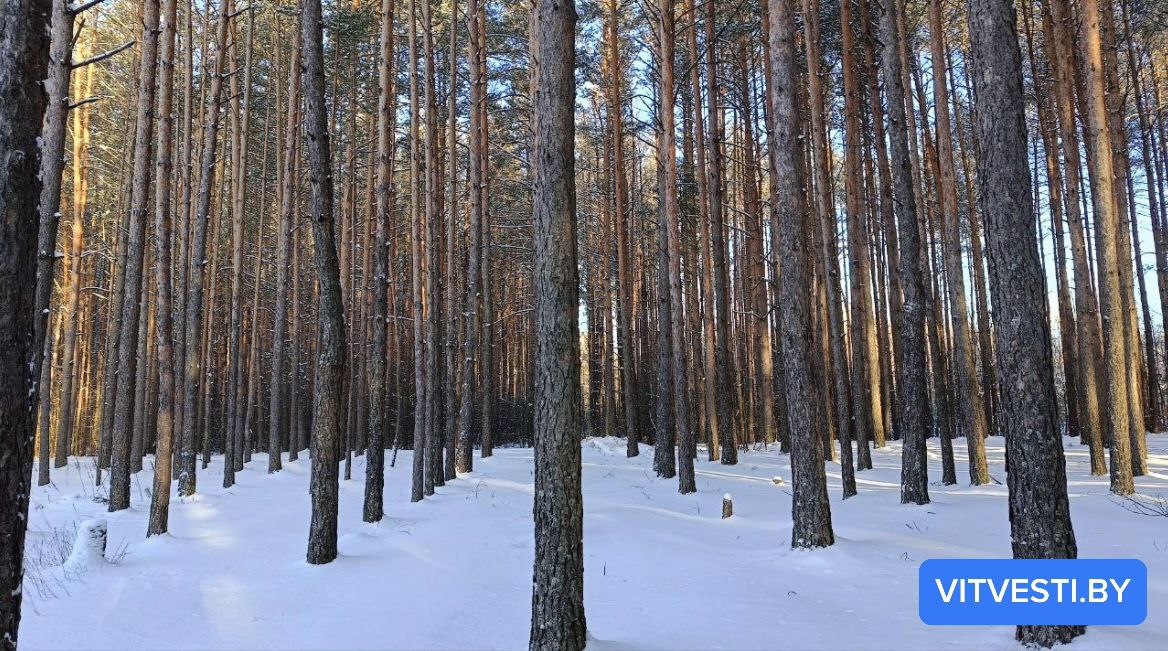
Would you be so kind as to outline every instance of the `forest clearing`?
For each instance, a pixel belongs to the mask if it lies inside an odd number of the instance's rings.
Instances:
[[[43,541],[91,516],[108,519],[110,551],[119,550],[117,562],[69,575],[43,566],[28,589],[21,644],[30,649],[143,648],[355,649],[392,648],[515,648],[524,646],[532,557],[530,448],[502,448],[472,472],[440,488],[426,506],[409,503],[409,450],[386,475],[387,517],[377,526],[361,523],[363,472],[340,488],[339,559],[322,567],[301,562],[308,511],[306,464],[291,461],[278,476],[264,473],[264,455],[256,455],[231,490],[217,487],[173,506],[170,534],[144,541],[150,471],[140,473],[130,509],[110,516],[93,496],[91,459],[76,459],[33,495],[29,548],[47,553],[61,549]],[[824,629],[850,630],[847,648],[1012,648],[1010,627],[927,627],[916,617],[916,567],[926,558],[1003,557],[1010,547],[1000,439],[986,441],[991,483],[980,487],[931,485],[932,504],[905,509],[898,502],[899,445],[873,452],[873,470],[860,476],[856,499],[831,501],[838,543],[825,553],[792,552],[785,543],[791,526],[788,461],[777,449],[750,451],[736,467],[698,461],[698,494],[687,498],[653,475],[648,445],[640,457],[626,458],[623,438],[587,438],[583,443],[584,569],[591,649],[838,649],[841,641]],[[1066,438],[1071,512],[1082,557],[1142,557],[1151,575],[1148,621],[1140,627],[1100,627],[1073,645],[1075,649],[1159,649],[1168,628],[1168,529],[1111,497],[1105,481],[1090,476],[1086,447]],[[1151,473],[1136,482],[1142,494],[1168,494],[1168,435],[1149,437]],[[724,493],[733,498],[734,516],[723,521],[719,511]],[[205,473],[212,478],[222,472],[218,456]],[[828,478],[838,481],[839,464],[828,464]],[[940,467],[935,450],[929,465]]]

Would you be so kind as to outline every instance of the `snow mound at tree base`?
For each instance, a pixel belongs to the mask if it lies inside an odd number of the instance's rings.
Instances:
[[[63,571],[70,574],[79,575],[106,564],[105,552],[107,541],[107,523],[104,519],[96,518],[81,522],[70,555],[62,566]]]

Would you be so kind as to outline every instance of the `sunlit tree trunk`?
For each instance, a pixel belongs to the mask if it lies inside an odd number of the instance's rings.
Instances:
[[[151,154],[157,65],[159,0],[144,0],[142,18],[135,135],[133,150],[133,179],[126,225],[128,234],[123,300],[120,310],[116,390],[119,397],[114,413],[112,436],[109,505],[110,512],[126,509],[130,504],[130,485],[133,411],[135,406],[133,398],[138,367],[139,320],[142,314],[143,271],[149,194],[152,160]]]
[[[230,20],[229,5],[225,0],[218,19],[213,75],[203,122],[203,139],[200,167],[201,171],[197,205],[191,229],[187,299],[185,305],[182,430],[178,495],[187,496],[194,494],[196,487],[196,427],[199,416],[200,391],[204,386],[201,367],[205,331],[203,310],[206,248],[207,244],[207,224],[211,217],[212,190],[214,182],[218,141],[219,104],[223,86],[223,74],[225,69],[228,26]]]
[[[1084,0],[1081,44],[1086,70],[1086,135],[1095,153],[1093,164],[1095,171],[1091,195],[1094,212],[1100,301],[1103,328],[1104,394],[1106,438],[1110,441],[1110,471],[1112,492],[1123,496],[1135,492],[1132,477],[1132,453],[1128,419],[1129,402],[1128,391],[1127,352],[1124,333],[1127,316],[1124,304],[1120,269],[1119,232],[1122,227],[1115,202],[1111,131],[1108,123],[1106,87],[1100,31],[1100,16],[1102,9],[1097,0]],[[1057,5],[1066,0],[1055,0]]]

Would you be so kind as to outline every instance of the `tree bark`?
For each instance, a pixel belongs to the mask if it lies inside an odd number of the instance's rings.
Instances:
[[[77,420],[75,402],[79,387],[77,365],[81,345],[78,341],[81,315],[82,262],[85,234],[85,218],[88,202],[89,147],[90,143],[89,121],[89,106],[84,106],[71,111],[73,125],[72,170],[73,174],[71,243],[67,267],[68,293],[65,302],[65,322],[62,349],[62,383],[59,421],[54,462],[54,467],[62,467],[67,464]],[[83,83],[78,78],[73,96],[89,98],[93,85],[93,68],[87,65]],[[77,49],[83,54],[87,49],[82,46]],[[86,352],[93,352],[86,346]]]
[[[412,265],[413,343],[415,384],[411,502],[421,501],[425,495],[426,453],[426,433],[429,426],[426,399],[428,383],[425,348],[426,344],[424,322],[427,299],[423,274],[423,227],[422,216],[419,209],[422,201],[419,153],[421,137],[419,133],[420,124],[417,61],[417,0],[409,0],[409,11],[410,17],[408,50],[410,97],[410,169],[409,180],[411,196],[410,207]]]
[[[38,205],[39,220],[34,338],[33,344],[36,354],[33,372],[35,377],[43,377],[44,395],[48,395],[51,384],[52,363],[50,358],[42,374],[42,365],[51,355],[52,347],[45,344],[50,316],[50,306],[57,253],[57,238],[60,214],[62,175],[64,167],[64,151],[69,103],[75,99],[70,97],[70,78],[73,66],[74,26],[75,13],[64,0],[53,0],[50,45],[50,65],[45,83],[49,96],[41,132],[40,176],[42,183]],[[41,450],[43,474],[47,475],[47,445]]]
[[[624,424],[627,443],[626,457],[639,456],[639,439],[636,392],[638,388],[635,372],[635,357],[632,340],[632,301],[629,288],[632,284],[628,250],[628,187],[624,149],[623,107],[619,47],[618,7],[617,0],[608,0],[607,47],[608,69],[611,75],[611,85],[607,87],[611,146],[613,153],[613,192],[614,218],[616,226],[617,270],[617,348],[625,420]],[[698,68],[695,61],[693,72],[696,78]]]
[[[586,626],[583,598],[583,561],[580,441],[582,430],[578,313],[578,288],[574,149],[575,47],[575,5],[551,0],[538,0],[531,17],[533,125],[533,202],[536,317],[537,338],[535,416],[535,549],[530,650],[582,650],[586,644]]]
[[[48,98],[42,82],[46,78],[50,55],[49,31],[51,4],[50,0],[13,0],[0,5],[0,67],[0,133],[0,205],[0,419],[5,433],[0,439],[0,490],[2,494],[3,514],[0,525],[0,648],[16,650],[21,611],[25,537],[29,503],[37,381],[30,364],[39,353],[33,346],[38,224],[34,218],[41,189],[38,139]]]
[[[1061,0],[1044,3],[1043,21],[1046,40],[1054,45],[1054,54],[1050,58],[1056,74],[1055,88],[1059,130],[1065,162],[1066,204],[1072,255],[1078,330],[1079,388],[1082,394],[1083,418],[1080,423],[1089,446],[1092,475],[1100,475],[1106,472],[1103,450],[1105,387],[1100,376],[1104,372],[1102,334],[1099,319],[1099,304],[1094,290],[1095,284],[1090,268],[1086,242],[1086,230],[1079,200],[1082,189],[1080,149],[1075,120],[1073,68],[1075,57],[1069,20],[1069,4]]]
[[[656,319],[657,391],[655,403],[654,459],[653,463],[656,476],[663,478],[673,478],[676,474],[676,432],[677,422],[674,415],[678,398],[675,394],[674,383],[672,334],[673,316],[669,280],[669,242],[667,228],[664,223],[664,202],[659,200],[656,212],[658,222],[655,272],[657,313]],[[664,196],[664,167],[658,158],[657,165],[657,187],[659,196]],[[658,130],[656,134],[656,152],[663,153],[662,133]]]
[[[53,2],[50,44],[50,66],[45,84],[50,96],[41,133],[40,177],[43,183],[38,204],[39,219],[34,334],[33,346],[36,353],[32,372],[39,380],[43,395],[38,426],[39,438],[38,486],[50,483],[49,457],[52,375],[53,369],[52,356],[57,342],[48,333],[54,270],[57,256],[57,236],[60,217],[61,190],[67,118],[69,109],[72,60],[74,14],[63,0],[57,0]]]
[[[1120,220],[1115,202],[1111,131],[1108,122],[1100,29],[1101,8],[1097,0],[1084,0],[1081,44],[1087,69],[1085,131],[1091,148],[1095,153],[1092,166],[1095,170],[1091,195],[1094,211],[1097,253],[1097,266],[1103,334],[1105,438],[1110,441],[1110,475],[1112,492],[1121,495],[1134,493],[1131,442],[1128,433],[1128,398],[1127,355],[1124,330],[1127,317],[1123,299],[1118,247]]]
[[[882,443],[883,434],[877,437],[876,428],[882,424],[879,383],[879,355],[873,318],[872,275],[866,200],[863,187],[861,123],[859,114],[860,101],[854,52],[855,44],[851,0],[841,0],[842,63],[845,105],[845,188],[850,271],[853,422],[856,430],[857,452],[857,470],[872,469],[870,444],[879,437]]]
[[[179,481],[179,496],[193,495],[196,489],[196,426],[199,419],[199,394],[203,378],[201,369],[204,334],[204,278],[206,271],[207,224],[209,220],[216,163],[216,152],[218,144],[219,104],[222,93],[226,56],[228,25],[231,19],[228,1],[224,0],[220,8],[216,39],[216,53],[204,121],[200,183],[195,217],[191,232],[187,297],[185,306],[182,429]]]
[[[938,186],[940,216],[943,229],[945,279],[949,294],[951,327],[953,332],[953,350],[952,361],[954,401],[958,406],[962,428],[966,437],[971,485],[980,485],[990,481],[984,448],[986,421],[977,382],[969,323],[962,259],[951,128],[948,99],[947,72],[940,0],[930,0],[930,38],[933,64],[933,94],[936,119],[936,139],[940,176]]]
[[[662,122],[661,163],[664,167],[664,213],[669,245],[669,286],[671,301],[672,370],[677,441],[681,453],[677,456],[678,462],[679,492],[685,494],[696,492],[693,458],[689,451],[694,443],[689,414],[687,359],[684,313],[684,299],[682,294],[680,213],[678,204],[674,106],[675,8],[674,0],[659,0],[661,50],[660,65],[660,118]]]
[[[249,23],[244,64],[240,70],[238,58],[240,39],[233,29],[231,50],[233,73],[230,77],[229,94],[231,137],[231,250],[230,305],[227,357],[228,366],[226,387],[227,391],[226,434],[223,485],[226,489],[234,484],[234,474],[243,467],[241,414],[244,408],[243,388],[247,362],[241,348],[243,333],[243,256],[244,220],[247,201],[250,112],[251,60],[253,7],[249,6],[241,11],[247,11]],[[244,86],[240,90],[240,76]]]
[[[832,381],[832,396],[841,450],[840,454],[842,490],[845,499],[856,494],[855,469],[852,440],[853,427],[850,406],[850,391],[843,316],[841,288],[836,240],[837,224],[831,184],[831,167],[825,118],[826,114],[821,68],[819,0],[803,0],[804,39],[807,44],[807,80],[810,97],[809,109],[812,135],[812,170],[815,183],[815,221],[819,228],[819,253],[826,296]]]
[[[370,387],[369,436],[366,454],[366,478],[363,517],[364,522],[378,522],[383,518],[385,426],[387,422],[386,361],[386,347],[388,311],[389,257],[390,252],[389,231],[394,206],[392,200],[394,134],[396,103],[394,77],[394,17],[396,6],[395,0],[380,0],[380,55],[378,67],[378,82],[379,86],[377,132],[376,205],[375,209],[376,225],[373,285],[373,337],[370,364]]]
[[[968,18],[972,49],[972,76],[977,100],[975,135],[981,147],[978,162],[979,195],[982,201],[990,266],[990,286],[996,317],[995,342],[1001,392],[1001,420],[1006,447],[1012,548],[1015,558],[1075,558],[1077,551],[1070,518],[1062,443],[1055,424],[1056,406],[1042,267],[1037,244],[1026,145],[1026,124],[1020,53],[1015,25],[1015,8],[1012,0],[970,0]],[[1023,644],[1049,647],[1057,643],[1067,643],[1086,629],[1079,626],[1019,626],[1015,635]]]
[[[288,101],[285,116],[280,201],[280,221],[277,228],[276,286],[270,403],[269,408],[269,473],[280,471],[282,467],[280,447],[284,432],[288,432],[290,460],[294,458],[297,448],[291,423],[285,423],[285,394],[289,394],[293,402],[297,401],[294,379],[291,392],[287,392],[285,360],[287,356],[287,331],[289,280],[289,261],[291,250],[296,181],[296,163],[298,156],[299,117],[301,81],[302,35],[298,17],[292,46],[293,53],[288,71]],[[294,366],[291,373],[299,373]]]
[[[313,396],[312,457],[310,488],[312,507],[307,556],[309,564],[323,564],[333,561],[337,555],[338,449],[343,421],[343,401],[346,370],[346,333],[340,287],[340,273],[333,222],[333,176],[331,172],[330,136],[326,111],[321,0],[303,0],[301,18],[304,68],[303,77],[307,124],[306,146],[309,157],[310,180],[312,188],[310,209],[313,229],[314,255],[319,297],[318,320],[319,325],[318,356]]]
[[[928,398],[928,371],[926,360],[924,281],[919,256],[920,236],[914,188],[912,182],[906,125],[905,94],[902,71],[904,65],[899,44],[899,8],[894,0],[884,0],[880,18],[880,34],[883,41],[882,62],[888,105],[887,111],[893,208],[899,227],[898,237],[907,254],[899,256],[899,277],[903,298],[900,327],[894,334],[898,338],[896,367],[898,375],[899,419],[902,440],[901,503],[925,504],[929,502],[926,442],[931,426]]]
[[[775,81],[769,88],[775,113],[774,160],[777,176],[775,204],[776,231],[782,234],[778,242],[781,279],[779,291],[780,336],[784,363],[783,373],[788,407],[787,414],[791,439],[793,548],[811,548],[831,546],[834,542],[824,467],[824,450],[814,431],[813,420],[824,413],[819,387],[813,382],[811,343],[810,261],[807,246],[810,227],[805,204],[805,180],[797,96],[798,92],[795,52],[796,31],[794,0],[769,0],[771,61]]]
[[[449,24],[449,82],[447,106],[447,131],[446,135],[447,157],[447,197],[444,208],[446,247],[445,276],[446,280],[444,342],[444,429],[443,433],[445,450],[443,472],[445,481],[457,478],[458,416],[455,405],[457,398],[456,384],[458,380],[457,355],[460,311],[455,308],[459,301],[458,293],[457,254],[460,248],[459,181],[458,167],[459,155],[457,124],[458,73],[458,22],[452,17]],[[452,3],[452,14],[457,14],[456,5]]]
[[[151,154],[157,65],[159,0],[144,0],[143,6],[135,136],[133,148],[133,177],[127,221],[128,239],[123,300],[120,310],[116,390],[119,397],[114,412],[112,436],[109,508],[110,512],[126,509],[130,506],[131,442],[132,422],[135,403],[133,396],[138,365],[139,320],[142,315],[143,272],[149,192],[151,180]]]
[[[156,351],[158,364],[158,393],[157,440],[148,536],[167,532],[172,473],[172,456],[174,437],[174,393],[175,375],[174,366],[171,267],[171,249],[170,244],[172,224],[171,207],[174,117],[173,111],[174,61],[176,33],[177,0],[164,0],[161,12],[161,49],[159,58],[160,76],[158,84],[159,124],[155,154],[156,184],[154,214],[155,240],[155,284],[157,295],[155,314]]]
[[[468,165],[469,199],[469,229],[470,239],[466,269],[467,287],[463,309],[465,316],[463,348],[463,381],[459,416],[457,466],[458,472],[470,472],[473,468],[473,447],[472,429],[475,389],[475,360],[479,336],[483,329],[479,307],[482,301],[481,276],[482,236],[482,197],[481,190],[483,182],[482,159],[483,136],[479,106],[483,101],[481,79],[484,72],[479,65],[479,53],[482,46],[478,39],[479,0],[469,0],[467,10],[468,44],[468,63],[472,72],[470,82],[470,120]]]
[[[422,0],[424,97],[425,111],[425,177],[424,188],[426,265],[425,360],[429,380],[426,386],[425,407],[427,411],[427,425],[425,429],[426,461],[424,480],[424,491],[427,496],[433,494],[435,486],[442,485],[442,461],[443,449],[441,437],[439,399],[441,382],[439,360],[439,334],[441,293],[439,267],[441,263],[439,255],[439,218],[437,201],[441,188],[438,178],[438,118],[436,106],[432,8],[430,0]]]

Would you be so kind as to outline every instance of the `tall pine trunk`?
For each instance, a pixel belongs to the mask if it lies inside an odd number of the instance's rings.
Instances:
[[[675,0],[659,0],[660,19],[659,26],[661,42],[660,73],[661,91],[659,95],[662,132],[660,161],[664,169],[664,214],[668,239],[669,286],[671,306],[672,369],[675,416],[677,431],[679,492],[686,494],[696,491],[693,462],[690,450],[693,444],[693,433],[690,420],[686,338],[682,289],[680,213],[677,194],[677,173],[674,108]]]
[[[378,72],[377,163],[376,171],[375,244],[373,283],[373,337],[370,361],[370,385],[369,436],[366,454],[366,479],[363,518],[364,522],[379,522],[383,516],[385,427],[388,421],[388,395],[386,389],[386,348],[388,312],[387,298],[390,279],[388,267],[390,254],[389,230],[393,208],[392,199],[392,171],[394,114],[396,109],[393,61],[395,0],[380,0],[380,54]]]
[[[952,370],[954,395],[967,445],[971,486],[989,482],[984,446],[986,423],[975,367],[962,262],[958,207],[956,192],[954,159],[948,97],[947,73],[940,0],[930,0],[930,39],[933,64],[933,92],[936,127],[937,157],[940,171],[938,204],[942,228],[945,278],[950,302],[950,318],[953,335]]]
[[[142,313],[143,273],[149,192],[152,162],[151,153],[157,65],[159,5],[158,0],[144,0],[143,5],[135,135],[133,150],[133,178],[126,226],[128,235],[123,301],[119,309],[119,342],[117,350],[117,374],[115,390],[119,397],[114,412],[112,436],[109,505],[110,512],[126,509],[130,506],[131,442],[135,402],[133,398],[139,362],[137,354]]]
[[[479,336],[482,331],[480,306],[482,301],[481,273],[482,239],[482,186],[483,182],[482,159],[483,138],[479,105],[483,102],[481,80],[484,71],[479,67],[479,55],[481,44],[478,39],[479,0],[470,0],[467,8],[468,60],[471,72],[470,87],[470,117],[468,171],[470,220],[468,226],[470,238],[466,270],[466,290],[464,306],[463,370],[458,429],[457,471],[470,472],[473,468],[473,447],[472,428],[475,391],[475,361]]]
[[[51,2],[47,0],[14,0],[0,4],[0,64],[0,134],[0,152],[27,152],[26,156],[11,156],[0,168],[0,358],[0,422],[4,423],[5,433],[0,439],[0,487],[3,509],[0,524],[0,648],[16,650],[21,611],[25,537],[29,502],[37,379],[30,364],[39,353],[33,346],[38,222],[30,216],[35,215],[41,187],[38,139],[48,98],[42,83],[47,73],[50,47],[49,30]]]
[[[225,70],[228,26],[231,19],[228,1],[224,0],[218,19],[215,57],[203,128],[203,140],[200,166],[201,172],[196,210],[191,230],[187,297],[184,308],[182,426],[179,481],[179,496],[193,495],[196,489],[196,433],[199,420],[200,392],[204,387],[202,369],[204,336],[205,332],[203,307],[206,270],[207,225],[211,217],[212,190],[214,182],[218,142],[219,104],[223,88],[223,74]]]
[[[806,209],[804,160],[802,150],[795,48],[797,35],[793,0],[768,0],[770,17],[769,34],[774,82],[769,88],[775,113],[774,165],[777,171],[775,205],[776,232],[782,233],[778,243],[781,279],[779,290],[780,341],[784,362],[783,375],[788,407],[787,414],[791,440],[792,491],[792,548],[830,547],[834,542],[824,467],[824,449],[815,432],[815,422],[825,413],[820,388],[813,382],[812,358],[810,270],[812,266],[808,248],[811,225]]]
[[[43,395],[39,419],[38,486],[50,483],[49,458],[53,357],[56,341],[48,332],[54,271],[57,254],[57,236],[60,217],[61,190],[67,118],[69,109],[72,62],[74,14],[63,0],[55,0],[53,4],[50,51],[50,68],[45,83],[49,96],[41,136],[40,176],[42,183],[38,205],[39,220],[34,331],[34,349],[38,352],[34,359],[33,374],[38,376]]]
[[[897,360],[900,435],[902,439],[901,503],[925,504],[929,502],[926,441],[931,425],[928,397],[928,370],[925,355],[925,319],[927,307],[924,298],[924,280],[919,258],[920,236],[906,130],[906,109],[902,70],[904,65],[899,44],[899,7],[892,0],[885,0],[880,17],[880,32],[883,43],[882,64],[888,103],[887,117],[890,146],[890,166],[893,208],[900,229],[897,234],[907,254],[899,256],[899,269],[891,272],[898,275],[903,296],[900,326],[894,333],[898,340],[896,348]]]
[[[979,192],[984,210],[992,298],[996,315],[995,344],[999,375],[1002,384],[1001,421],[1005,438],[1012,546],[1014,558],[1075,558],[1077,551],[1070,518],[1062,443],[1054,420],[1057,412],[1042,267],[1036,236],[1027,153],[1026,123],[1021,64],[1013,0],[970,0],[968,15],[972,49],[972,75],[977,102],[974,134],[980,144],[978,167]],[[1019,626],[1016,635],[1023,644],[1046,646],[1068,642],[1085,630],[1078,626]]]
[[[580,449],[582,431],[576,233],[575,167],[574,162],[575,34],[576,15],[574,5],[552,0],[538,0],[531,17],[531,40],[534,153],[532,157],[536,322],[537,337],[535,399],[535,549],[530,650],[582,650],[587,642],[583,597],[583,520]]]
[[[162,534],[168,530],[168,516],[171,487],[174,434],[174,396],[175,373],[174,365],[171,266],[171,250],[170,243],[172,223],[171,208],[174,118],[173,114],[174,64],[176,32],[177,0],[164,0],[161,15],[161,44],[158,113],[160,120],[157,136],[155,168],[156,174],[154,217],[155,237],[155,284],[157,295],[155,315],[155,346],[158,364],[158,394],[157,439],[148,535]]]
[[[306,106],[306,144],[312,190],[310,203],[318,293],[318,313],[319,333],[317,363],[313,395],[312,456],[310,491],[312,506],[307,557],[309,564],[330,563],[337,555],[338,464],[338,449],[344,417],[343,404],[346,363],[346,335],[340,284],[340,271],[334,230],[333,207],[333,176],[331,172],[330,136],[325,101],[325,81],[321,0],[302,0],[303,83]]]
[[[1110,441],[1110,472],[1112,492],[1121,495],[1134,493],[1132,474],[1132,451],[1129,435],[1128,360],[1125,331],[1127,318],[1121,281],[1119,244],[1122,225],[1115,201],[1111,130],[1108,124],[1106,87],[1100,30],[1101,7],[1098,0],[1083,0],[1083,37],[1080,41],[1086,68],[1086,114],[1084,118],[1089,151],[1094,150],[1092,165],[1095,171],[1091,196],[1094,210],[1101,317],[1103,328],[1104,415],[1105,439]]]

